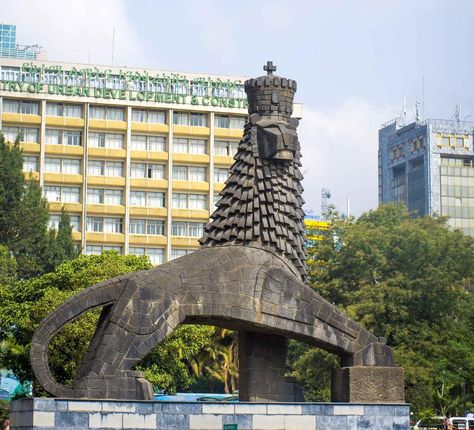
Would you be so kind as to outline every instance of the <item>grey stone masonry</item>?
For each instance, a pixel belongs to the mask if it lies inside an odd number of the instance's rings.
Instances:
[[[125,429],[143,430],[148,429],[171,430],[223,430],[225,425],[234,424],[238,430],[360,430],[364,429],[381,430],[409,430],[409,406],[405,404],[359,404],[299,403],[219,403],[135,401],[112,401],[33,398],[13,401],[11,405],[11,430],[86,430]]]

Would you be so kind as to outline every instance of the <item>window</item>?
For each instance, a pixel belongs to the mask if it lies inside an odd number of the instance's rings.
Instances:
[[[3,102],[3,112],[10,113],[20,113],[20,102],[21,101],[17,100],[4,99]]]
[[[442,146],[449,146],[450,144],[450,137],[446,136],[443,136],[442,139]]]
[[[63,112],[65,117],[73,117],[82,118],[82,106],[77,104],[66,104],[65,103]]]
[[[205,167],[184,166],[174,165],[173,168],[173,179],[176,180],[202,181],[206,181],[206,175],[207,171]]]
[[[48,144],[62,144],[62,131],[60,130],[50,129],[46,129],[45,132],[45,143]]]
[[[81,174],[81,160],[79,159],[62,159],[62,173],[69,174]]]
[[[206,151],[207,145],[207,141],[199,139],[190,139],[189,142],[189,153],[194,154],[204,154],[208,151]]]
[[[152,248],[134,247],[130,247],[129,249],[129,253],[135,255],[147,255],[153,265],[158,265],[163,263],[164,261],[164,249],[160,248]]]
[[[230,124],[230,121],[229,116],[223,115],[215,115],[215,117],[214,126],[217,128],[229,128]]]
[[[173,221],[172,226],[172,236],[182,236],[199,237],[203,237],[204,232],[205,223],[195,222]]]
[[[124,135],[116,133],[111,133],[89,132],[89,146],[96,148],[107,148],[122,149],[123,147]]]
[[[88,193],[88,203],[98,204],[117,205],[123,205],[123,191],[121,190],[110,189],[92,188],[88,188],[87,195]]]
[[[166,138],[163,136],[134,135],[133,135],[131,137],[131,150],[154,151],[166,151]]]
[[[215,168],[214,171],[214,182],[224,183],[227,179],[229,176],[229,169],[225,168]]]
[[[107,148],[122,149],[124,146],[124,134],[108,133],[105,136],[105,147]]]
[[[118,218],[106,217],[103,220],[103,224],[104,232],[107,233],[122,233],[123,231],[123,225],[122,218]]]
[[[106,117],[106,112],[105,107],[99,106],[90,106],[89,112],[91,120],[92,119],[105,119]]]
[[[78,187],[62,187],[61,194],[62,201],[68,203],[79,203],[80,201],[80,188]]]
[[[214,151],[215,155],[231,156],[233,157],[237,152],[238,146],[238,142],[236,141],[228,141],[216,140],[214,144]]]
[[[107,107],[106,110],[106,119],[109,120],[124,121],[125,117],[124,110],[123,108]]]
[[[246,119],[246,117],[233,116],[223,115],[215,115],[215,120],[214,125],[217,129],[218,128],[243,129],[245,125]]]
[[[146,230],[148,235],[164,235],[164,221],[162,220],[152,220],[148,219],[147,221],[146,219]]]
[[[59,228],[60,219],[61,215],[59,214],[50,214],[50,217],[48,223],[49,228],[52,229],[58,230]],[[70,224],[72,228],[72,231],[80,231],[80,215],[69,215],[70,220]]]
[[[80,187],[65,187],[45,185],[43,189],[44,197],[50,202],[80,203]]]
[[[46,115],[51,116],[57,116],[72,117],[81,118],[83,117],[82,112],[82,106],[78,104],[71,104],[53,103],[47,102],[46,107]]]
[[[81,160],[77,159],[46,157],[45,160],[45,172],[52,173],[75,174],[81,174]]]
[[[206,209],[207,207],[207,196],[203,195],[189,194],[188,197],[188,208],[191,209]]]
[[[106,245],[87,245],[86,248],[85,254],[88,255],[98,255],[105,251],[111,250],[119,252],[121,255],[122,251],[122,247],[120,246]]]
[[[36,156],[23,156],[23,171],[29,172],[34,171],[38,171],[38,157]]]
[[[164,124],[166,121],[166,114],[162,111],[148,110],[132,109],[132,122],[155,123]]]
[[[18,100],[4,99],[3,104],[3,112],[12,113],[18,113],[35,115],[39,115],[39,102],[32,101],[26,100]]]
[[[172,201],[173,205],[173,208],[196,209],[207,209],[207,196],[202,194],[193,194],[177,193],[173,193]]]
[[[110,176],[119,177],[123,176],[123,162],[117,162],[101,160],[90,160],[88,163],[88,174],[94,176]]]
[[[142,207],[146,206],[146,192],[144,191],[130,191],[130,205],[135,206],[142,206]]]
[[[195,167],[192,166],[188,167],[188,179],[191,181],[206,181],[206,168],[204,167]]]
[[[164,179],[164,165],[160,164],[148,163],[131,163],[130,168],[130,177],[140,178],[161,179]]]
[[[125,121],[125,112],[123,108],[120,108],[108,106],[107,107],[101,106],[90,106],[89,112],[91,119],[105,119],[110,120]]]
[[[64,131],[64,144],[67,145],[76,146],[80,146],[81,144],[81,131]]]
[[[188,113],[184,112],[173,112],[173,124],[178,125],[185,125],[185,126],[189,125],[189,117]]]
[[[149,191],[146,195],[146,206],[154,208],[165,207],[165,194],[161,192],[153,192]]]
[[[122,177],[123,175],[123,162],[116,162],[106,161],[105,170],[105,176]]]
[[[455,140],[455,144],[457,148],[463,148],[464,146],[464,141],[463,137],[456,137]]]
[[[123,225],[122,218],[118,218],[106,217],[105,218],[99,217],[93,217],[89,216],[87,219],[87,231],[90,231],[100,233],[102,232],[107,233],[122,233],[122,229]]]
[[[48,144],[61,144],[73,146],[81,146],[81,140],[82,132],[80,131],[65,130],[51,129],[45,129],[45,142]]]
[[[94,176],[104,176],[105,172],[105,161],[99,160],[90,160],[88,163],[88,174]]]
[[[3,127],[1,130],[4,136],[6,141],[13,142],[19,137],[20,142],[24,142],[39,143],[39,138],[38,140],[39,133],[39,129],[35,128],[18,127],[12,126],[7,127]]]
[[[182,257],[191,253],[194,250],[186,249],[182,249],[172,248],[171,251],[171,255],[170,260],[171,260]]]
[[[88,143],[90,147],[97,147],[104,148],[105,146],[105,133],[95,132],[89,132],[89,136]]]
[[[132,234],[141,234],[141,235],[145,234],[145,219],[132,219],[131,217],[129,227],[129,233]]]
[[[207,127],[207,114],[201,113],[190,113],[190,125],[193,126]]]

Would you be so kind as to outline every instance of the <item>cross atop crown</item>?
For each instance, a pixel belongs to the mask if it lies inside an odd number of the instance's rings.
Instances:
[[[266,71],[269,76],[273,75],[273,72],[277,70],[277,67],[273,65],[273,62],[271,61],[267,61],[267,64],[263,66],[264,71]]]

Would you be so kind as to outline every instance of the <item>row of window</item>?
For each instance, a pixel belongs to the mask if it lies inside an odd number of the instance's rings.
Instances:
[[[40,111],[40,101],[4,99],[2,108],[5,113],[17,113],[39,115]],[[54,116],[78,118],[83,118],[83,106],[79,104],[59,103],[46,102],[46,115],[50,116]],[[108,106],[89,106],[89,117],[92,119],[97,119],[125,121],[125,108]],[[173,113],[173,124],[178,125],[208,127],[208,113],[182,112],[178,111]],[[132,122],[166,124],[166,111],[154,110],[136,109],[132,108]],[[215,114],[214,126],[218,128],[243,129],[245,125],[246,117],[238,116]]]
[[[45,185],[43,188],[43,194],[49,202],[76,203],[81,203],[81,188],[72,186]],[[130,205],[135,206],[155,208],[165,207],[165,193],[148,191],[130,191]],[[201,194],[173,193],[172,198],[172,207],[176,209],[195,209],[206,210],[208,206],[207,203],[207,195]],[[123,191],[110,189],[89,188],[87,197],[90,204],[98,204],[123,205]],[[218,196],[214,196],[215,202]]]
[[[87,216],[86,232],[123,233],[123,218],[119,217],[109,217]],[[130,218],[129,225],[129,233],[137,235],[155,235],[165,236],[165,221],[156,219],[146,219]],[[172,236],[198,237],[202,237],[204,233],[204,228],[206,224],[202,222],[172,221]]]
[[[136,255],[147,255],[153,265],[164,264],[164,259],[165,251],[163,248],[149,247],[134,247],[130,246],[129,249],[129,254]],[[114,245],[87,245],[85,251],[85,255],[92,255],[101,254],[103,251],[112,250],[118,251],[119,253],[123,253],[123,247]],[[194,251],[193,249],[187,249],[171,248],[171,254],[169,260],[172,260],[186,255]]]
[[[463,136],[451,135],[445,135],[441,136],[438,136],[438,145],[441,146],[446,147],[463,148],[468,144],[468,140]]]
[[[82,146],[82,132],[77,130],[50,129],[48,127],[45,131],[45,143],[50,144],[76,146]],[[88,143],[89,147],[120,149],[125,149],[125,135],[119,133],[89,132],[89,136]],[[166,137],[154,135],[142,135],[132,134],[130,144],[132,150],[151,151],[166,151]],[[179,153],[208,154],[208,141],[203,139],[175,138],[173,141],[173,152]],[[17,136],[20,136],[20,141],[35,143],[39,142],[39,128],[11,126],[7,126],[2,129],[5,139],[12,142],[16,140]],[[216,140],[214,146],[214,151],[215,155],[234,156],[237,151],[238,143],[234,141]]]
[[[74,158],[45,157],[45,173],[82,174],[82,159]],[[123,177],[123,169],[124,163],[115,161],[105,160],[89,160],[88,165],[88,175],[95,176],[106,176]],[[144,162],[130,162],[130,177],[135,178],[165,179],[165,165],[161,164]],[[207,181],[207,167],[174,165],[172,171],[172,180],[198,181],[204,182]],[[26,171],[38,171],[38,156],[23,156],[24,163],[22,168]],[[224,183],[227,179],[229,174],[228,168],[214,168],[214,182]]]

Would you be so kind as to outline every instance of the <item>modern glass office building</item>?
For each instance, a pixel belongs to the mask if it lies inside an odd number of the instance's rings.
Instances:
[[[243,86],[245,77],[208,75],[114,67],[5,59],[0,59],[0,129],[11,142],[19,135],[24,153],[24,170],[38,179],[49,202],[52,226],[57,224],[62,206],[71,214],[75,239],[85,254],[99,253],[105,249],[115,249],[124,254],[147,254],[153,263],[158,264],[186,254],[197,248],[199,239],[225,181],[240,139],[247,116],[247,101]],[[295,105],[295,115],[301,117],[301,105]]]
[[[474,236],[474,155],[473,140],[474,122],[455,120],[434,120],[416,121],[405,126],[397,119],[383,125],[379,132],[379,159],[378,163],[379,175],[379,203],[396,202],[405,203],[410,211],[416,211],[419,215],[438,214],[449,217],[449,224],[454,228],[462,230],[466,234]]]
[[[16,25],[0,23],[0,57],[9,58],[36,59],[40,51],[40,47],[37,45],[29,45],[31,46],[17,44],[16,37]]]

